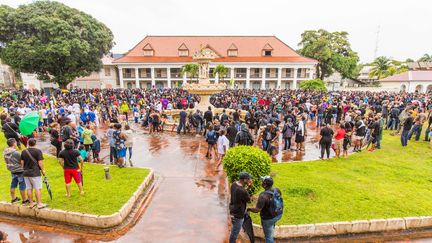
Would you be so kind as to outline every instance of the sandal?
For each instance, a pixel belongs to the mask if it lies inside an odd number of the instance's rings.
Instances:
[[[29,205],[30,210],[31,209],[34,209],[36,206],[36,204],[32,204],[34,205]]]
[[[39,209],[39,210],[47,207],[49,205],[45,204],[40,207],[38,205],[37,209]]]

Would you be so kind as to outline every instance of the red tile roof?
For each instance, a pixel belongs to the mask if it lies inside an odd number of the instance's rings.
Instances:
[[[286,62],[303,63],[307,63],[316,62],[315,60],[308,58],[300,56],[290,56],[286,57],[227,57],[217,58],[212,61],[215,62]],[[152,57],[142,56],[125,56],[121,58],[114,61],[114,63],[182,63],[193,62],[193,58],[191,56],[187,57],[166,57],[156,56]]]
[[[432,71],[408,71],[403,73],[397,74],[380,80],[378,80],[382,82],[395,81],[432,81]]]
[[[209,46],[221,57],[214,60],[216,62],[301,62],[316,63],[317,61],[313,59],[304,57],[295,52],[292,48],[287,45],[275,36],[147,36],[121,58],[115,60],[114,63],[133,63],[137,62],[144,63],[169,62],[173,63],[182,62],[191,62],[194,53],[204,47]],[[178,57],[179,47],[184,45],[188,47],[189,53],[189,57]],[[143,48],[150,46],[155,52],[155,56],[151,57],[147,57],[143,55]],[[233,47],[237,47],[238,57],[227,57],[227,50]],[[264,47],[269,47],[273,48],[271,57],[262,57],[262,51]]]

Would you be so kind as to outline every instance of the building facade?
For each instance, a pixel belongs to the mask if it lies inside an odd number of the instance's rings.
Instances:
[[[217,58],[210,64],[210,82],[225,82],[229,84],[231,80],[235,80],[235,86],[239,88],[254,89],[282,89],[287,88],[296,89],[301,81],[314,78],[317,61],[300,55],[287,45],[274,36],[147,36],[121,58],[116,59],[112,62],[118,67],[119,88],[167,88],[176,87],[187,82],[197,82],[197,77],[191,77],[190,75],[181,73],[181,67],[186,64],[193,63],[192,55],[203,48],[209,48],[217,54]],[[221,63],[230,70],[223,78],[213,74],[214,68]]]
[[[379,80],[382,88],[389,91],[395,91],[416,92],[423,93],[427,92],[428,93],[432,92],[432,71],[408,71],[403,73],[394,75],[383,79]]]

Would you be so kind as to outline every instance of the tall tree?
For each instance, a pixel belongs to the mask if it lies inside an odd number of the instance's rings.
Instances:
[[[371,68],[369,73],[369,77],[377,77],[379,80],[388,76],[387,73],[388,69],[392,66],[392,62],[390,58],[383,56],[379,56],[381,57],[377,57],[372,63],[372,68]]]
[[[198,79],[198,75],[199,68],[198,64],[192,63],[188,63],[190,64],[186,64],[181,67],[181,72],[183,76],[186,72],[186,75],[189,75],[191,79],[195,77]]]
[[[432,62],[432,54],[425,54],[417,61],[422,62]]]
[[[113,34],[105,25],[86,13],[57,2],[45,1],[37,1],[27,5],[22,5],[15,9],[4,5],[0,5],[0,56],[6,64],[19,71],[32,73],[36,73],[39,79],[45,82],[54,82],[64,88],[77,77],[89,75],[92,71],[99,71],[102,66],[101,57],[109,52],[113,45]]]
[[[213,74],[216,75],[217,73],[223,82],[224,80],[224,78],[228,75],[229,71],[229,68],[228,68],[222,64],[218,64],[213,70]]]
[[[319,62],[316,69],[316,76],[322,80],[326,77],[330,76],[334,71],[338,71],[342,76],[344,78],[356,78],[358,74],[357,64],[359,60],[357,53],[352,50],[348,38],[348,32],[329,32],[320,28],[319,30],[310,30],[303,32],[299,46],[302,48],[298,51],[304,56],[316,59]]]

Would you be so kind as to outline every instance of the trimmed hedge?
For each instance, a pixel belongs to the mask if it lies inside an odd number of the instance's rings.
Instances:
[[[260,177],[265,176],[270,174],[270,170],[271,158],[266,152],[262,150],[257,147],[249,146],[236,146],[228,150],[223,160],[224,168],[231,183],[238,180],[238,176],[240,172],[248,172],[253,176],[254,180],[252,187],[250,188],[250,192],[253,194],[260,190],[261,184]]]

